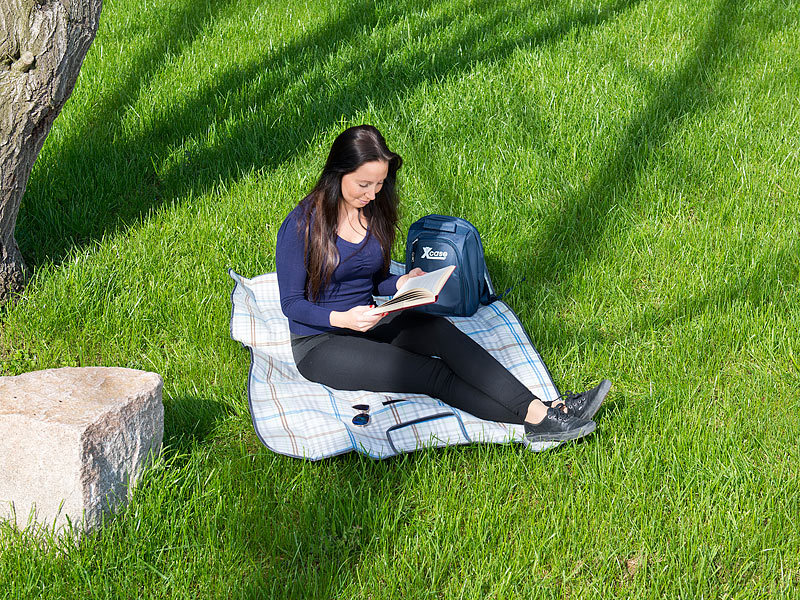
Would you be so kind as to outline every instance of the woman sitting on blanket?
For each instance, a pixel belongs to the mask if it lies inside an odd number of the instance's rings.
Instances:
[[[398,222],[398,200],[395,189],[397,173],[403,160],[389,149],[380,131],[369,125],[348,128],[335,139],[321,175],[314,188],[285,219],[277,235],[276,263],[282,310],[289,320],[292,349],[298,370],[306,378],[336,389],[426,394],[483,419],[525,425],[525,440],[533,442],[574,440],[595,431],[595,422],[591,420],[611,386],[607,379],[586,393],[572,394],[548,407],[475,341],[445,318],[411,310],[368,316],[374,295],[393,295],[408,279],[424,274],[419,268],[401,276],[389,275],[390,253]]]

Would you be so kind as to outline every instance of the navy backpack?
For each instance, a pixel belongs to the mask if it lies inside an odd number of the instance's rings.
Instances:
[[[472,316],[481,304],[489,304],[497,299],[484,258],[484,253],[479,233],[471,223],[461,218],[434,214],[423,217],[410,226],[406,246],[406,272],[417,267],[428,272],[450,265],[457,265],[455,270],[443,288],[436,303],[417,307],[413,309],[432,314],[452,316]]]

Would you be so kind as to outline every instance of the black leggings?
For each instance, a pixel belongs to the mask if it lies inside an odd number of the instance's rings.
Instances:
[[[423,394],[432,396],[482,419],[519,424],[524,422],[528,406],[535,396],[489,353],[445,318],[407,310],[385,319],[366,333],[347,330],[294,339],[292,343],[299,371],[306,378],[336,389]]]

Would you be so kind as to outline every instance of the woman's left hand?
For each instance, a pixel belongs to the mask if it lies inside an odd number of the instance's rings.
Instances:
[[[399,290],[408,280],[425,274],[425,273],[422,269],[417,267],[411,270],[410,272],[399,277],[396,284],[396,288]]]

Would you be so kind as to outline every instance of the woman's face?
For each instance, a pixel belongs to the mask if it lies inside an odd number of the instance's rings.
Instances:
[[[388,174],[389,165],[387,161],[371,161],[363,164],[356,170],[343,176],[341,182],[341,191],[343,200],[346,206],[357,209],[361,209],[374,199],[383,186],[384,181]]]

